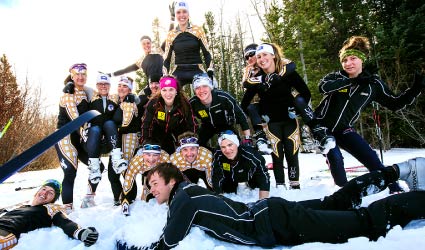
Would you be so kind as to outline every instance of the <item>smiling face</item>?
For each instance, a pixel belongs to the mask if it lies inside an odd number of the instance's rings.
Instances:
[[[128,94],[132,93],[131,92],[131,89],[126,85],[119,83],[118,86],[118,95],[122,101]]]
[[[170,197],[171,191],[176,183],[174,179],[171,179],[168,184],[166,184],[164,178],[159,175],[157,171],[151,175],[149,179],[150,191],[152,194],[156,199],[158,204],[162,204],[168,201]]]
[[[275,56],[275,55],[265,52],[263,52],[256,55],[257,63],[258,66],[266,73],[272,73],[275,71],[276,67],[274,60]]]
[[[99,94],[99,95],[103,96],[107,96],[109,92],[110,88],[110,84],[105,82],[98,82],[96,85],[97,90]]]
[[[143,50],[146,56],[147,55],[151,53],[151,49],[152,43],[149,39],[144,39],[141,41],[141,45]]]
[[[150,82],[149,85],[149,87],[152,93],[151,95],[154,96],[156,96],[157,92],[158,94],[159,88],[159,82]]]
[[[47,203],[52,203],[55,197],[55,191],[52,187],[48,186],[43,186],[37,192],[34,197],[32,203],[33,206],[40,205],[49,204]]]
[[[164,101],[167,106],[172,106],[174,102],[174,100],[177,94],[177,90],[175,88],[171,87],[163,87],[161,90],[161,95]]]
[[[87,81],[87,74],[85,73],[78,73],[72,76],[72,81],[73,79],[76,88],[80,90],[82,90]]]
[[[351,55],[344,58],[341,63],[344,70],[348,75],[350,78],[354,78],[358,76],[362,71],[362,60],[357,57],[358,56]]]
[[[185,28],[187,26],[189,19],[189,12],[185,9],[180,9],[175,12],[176,16],[176,19],[180,28]]]
[[[222,151],[226,158],[230,159],[228,160],[235,160],[238,152],[238,146],[230,140],[226,139],[223,139],[220,145],[221,152]]]
[[[210,87],[206,85],[201,85],[195,89],[195,95],[198,97],[202,104],[206,105],[211,103],[212,101],[212,91]]]
[[[186,162],[191,163],[192,163],[196,160],[198,153],[198,147],[192,146],[188,146],[181,149],[181,153]]]
[[[160,158],[160,154],[156,153],[146,152],[142,154],[142,159],[143,157],[144,162],[148,167],[152,167],[158,164]]]

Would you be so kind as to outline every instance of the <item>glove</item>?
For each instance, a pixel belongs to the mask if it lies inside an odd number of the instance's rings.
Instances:
[[[210,69],[207,69],[207,73],[210,79],[213,80],[214,74],[214,70],[212,68],[208,68]]]
[[[88,247],[96,243],[96,242],[98,238],[99,234],[94,227],[89,227],[86,229],[84,229],[79,232],[79,234],[78,239],[83,242],[86,247]]]
[[[112,77],[112,73],[105,73],[101,71],[98,71],[99,74],[104,74],[110,76],[108,77]]]
[[[425,86],[425,78],[424,74],[420,73],[422,72],[416,71],[415,73],[413,86],[415,87],[424,88]]]
[[[171,21],[174,21],[175,19],[175,6],[176,2],[174,0],[169,6],[170,15],[171,17]]]
[[[251,147],[253,146],[253,142],[252,138],[248,137],[250,136],[244,136],[246,137],[242,140],[241,144],[247,146]]]
[[[124,102],[133,103],[135,102],[135,96],[133,94],[129,94],[124,98]]]
[[[71,82],[71,81],[67,83],[63,89],[63,91],[64,93],[73,94],[75,93],[75,86],[74,82]]]
[[[295,107],[288,107],[288,116],[292,119],[296,119],[297,117],[296,111]]]

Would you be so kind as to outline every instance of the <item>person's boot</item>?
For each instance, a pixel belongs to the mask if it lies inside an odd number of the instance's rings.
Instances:
[[[98,158],[89,158],[88,162],[89,176],[89,180],[92,184],[96,184],[100,182],[101,178],[100,163],[100,159]]]
[[[83,199],[82,201],[81,208],[88,208],[96,206],[94,199],[95,194],[86,194],[86,195]]]
[[[299,181],[290,181],[290,189],[300,189],[300,185]]]
[[[121,148],[116,148],[112,150],[111,155],[112,163],[112,167],[117,175],[118,174],[119,174],[126,170],[128,166],[128,161],[124,159],[123,159],[122,155]]]
[[[332,149],[336,146],[336,141],[334,137],[328,133],[328,129],[325,127],[318,125],[316,125],[316,126],[312,128],[313,137],[320,143],[319,148],[322,154],[326,154]]]
[[[63,213],[64,211],[66,215],[68,215],[73,212],[73,203],[66,203],[68,204],[64,204],[62,205]]]
[[[425,158],[421,157],[417,157],[419,158],[414,158],[404,162],[395,164],[398,167],[400,179],[406,181],[407,184],[410,190],[413,191],[421,190],[424,191],[425,189]]]
[[[268,155],[272,153],[272,149],[268,147],[267,138],[264,131],[262,130],[258,130],[258,131],[254,133],[253,137],[256,141],[256,146],[259,152],[261,152]]]

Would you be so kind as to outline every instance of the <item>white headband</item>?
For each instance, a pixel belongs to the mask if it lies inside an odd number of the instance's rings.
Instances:
[[[263,44],[259,45],[256,51],[256,55],[260,54],[261,53],[266,52],[271,54],[274,55],[274,51],[272,46],[268,44]]]
[[[240,144],[237,135],[233,134],[229,135],[230,134],[223,134],[218,138],[218,142],[220,146],[221,144],[221,142],[225,139],[229,140],[234,143],[238,148]]]

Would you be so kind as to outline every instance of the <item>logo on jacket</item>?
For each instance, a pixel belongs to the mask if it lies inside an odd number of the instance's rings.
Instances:
[[[165,112],[159,111],[158,110],[157,118],[160,120],[165,121]]]
[[[205,110],[202,110],[198,111],[198,112],[201,118],[207,118],[208,116],[207,112]]]
[[[107,108],[109,112],[110,111],[113,111],[114,109],[114,105],[110,104],[109,104]]]
[[[228,163],[223,163],[223,170],[228,171],[230,171],[230,164]]]
[[[344,89],[342,89],[337,92],[347,93],[348,91],[348,89],[346,88]]]

